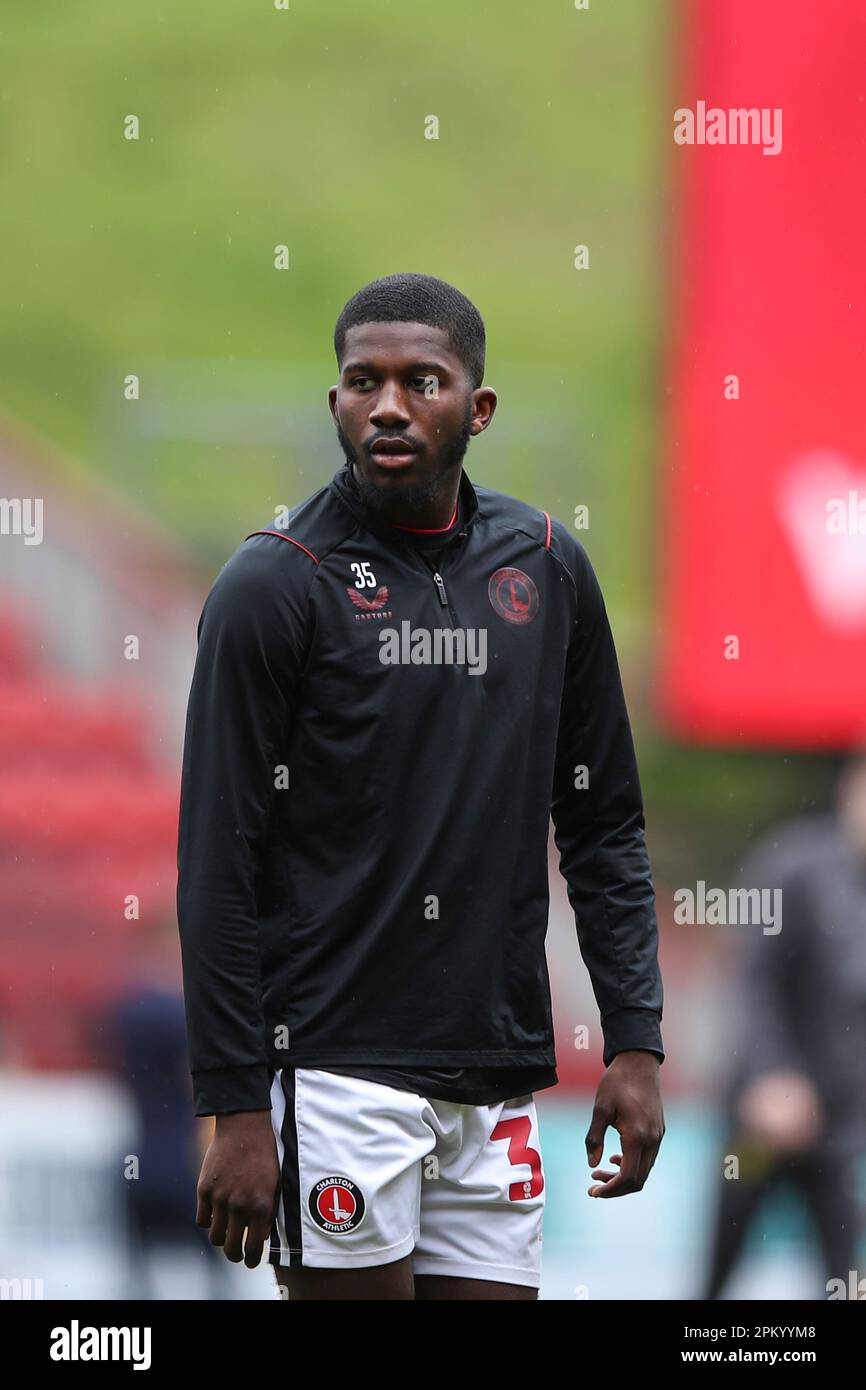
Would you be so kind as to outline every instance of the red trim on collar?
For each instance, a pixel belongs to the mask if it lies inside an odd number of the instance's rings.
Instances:
[[[454,524],[456,520],[458,512],[458,505],[455,501],[455,507],[450,521],[445,527],[437,528],[415,528],[392,523],[395,528],[419,534],[435,534],[444,532],[450,530]]]

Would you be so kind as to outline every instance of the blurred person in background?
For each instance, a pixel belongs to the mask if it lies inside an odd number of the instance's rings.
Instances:
[[[124,1086],[135,1112],[136,1136],[129,1153],[118,1161],[128,1245],[128,1297],[149,1299],[168,1295],[160,1291],[181,1278],[186,1292],[193,1261],[202,1265],[209,1297],[229,1297],[225,1269],[203,1232],[193,1224],[197,1175],[213,1126],[192,1116],[192,1089],[187,1067],[186,1030],[177,935],[172,921],[161,918],[154,929],[145,933],[133,955],[130,983],[109,1007],[104,1020],[103,1063]],[[136,1173],[131,1173],[131,1157],[137,1159]]]
[[[782,1185],[792,1185],[813,1218],[827,1282],[840,1279],[847,1290],[850,1271],[856,1268],[857,1244],[862,1227],[862,1206],[858,1192],[859,1169],[866,1142],[866,749],[848,761],[838,781],[835,810],[791,821],[764,839],[742,867],[742,887],[782,889],[782,928],[775,936],[753,926],[737,989],[733,1068],[727,1083],[724,1106],[726,1141],[704,1299],[720,1298],[767,1195]],[[739,1158],[739,1175],[726,1178],[729,1155]]]

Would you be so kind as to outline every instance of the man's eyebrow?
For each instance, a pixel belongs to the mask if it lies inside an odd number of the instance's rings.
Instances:
[[[444,376],[448,375],[448,369],[444,364],[432,361],[414,361],[409,364],[408,370],[414,371],[421,370],[430,371],[437,375]],[[342,366],[342,375],[363,371],[374,372],[378,369],[374,363],[366,361],[350,361]]]
[[[436,374],[443,375],[448,375],[448,369],[444,364],[433,361],[417,361],[412,364],[413,368],[419,368],[424,370],[431,371]]]

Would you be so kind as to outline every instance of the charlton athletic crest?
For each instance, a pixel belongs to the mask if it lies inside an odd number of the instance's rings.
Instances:
[[[324,1178],[315,1184],[309,1195],[309,1208],[312,1218],[320,1228],[328,1233],[342,1235],[357,1229],[365,1215],[365,1201],[360,1188],[348,1178],[338,1175]]]
[[[488,594],[491,604],[500,617],[511,624],[522,625],[529,623],[538,613],[540,601],[537,588],[533,580],[521,570],[513,567],[503,567],[494,572],[489,579]]]

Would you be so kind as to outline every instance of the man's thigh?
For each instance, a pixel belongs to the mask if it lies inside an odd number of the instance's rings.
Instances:
[[[283,1296],[289,1299],[537,1300],[544,1190],[536,1112],[531,1095],[488,1107],[457,1106],[321,1070],[303,1069],[275,1074],[272,1089],[272,1115],[281,1167],[280,1195],[269,1257]]]
[[[316,1300],[324,1301],[347,1300],[416,1300],[421,1301],[444,1300],[535,1300],[539,1295],[537,1289],[523,1285],[439,1276],[413,1275],[412,1257],[408,1256],[389,1265],[350,1270],[275,1267],[274,1272],[283,1297],[291,1301]]]
[[[415,1296],[411,1254],[391,1263],[372,1267],[347,1269],[331,1268],[294,1268],[275,1266],[274,1272],[283,1297],[292,1301],[303,1300],[413,1300]]]
[[[412,1255],[417,1299],[536,1299],[540,1281],[543,1215],[546,1196],[537,1113],[532,1094],[487,1106],[472,1106],[433,1101],[438,1132],[436,1150],[422,1165],[419,1236]]]
[[[458,1301],[477,1300],[538,1300],[538,1288],[527,1285],[513,1284],[496,1281],[432,1275],[414,1274],[415,1301],[444,1300]]]
[[[283,1069],[272,1076],[271,1120],[276,1138],[281,1177],[269,1254],[272,1266],[300,1275],[286,1286],[303,1298],[305,1289],[356,1287],[351,1275],[367,1276],[357,1282],[374,1288],[411,1285],[411,1267],[404,1263],[413,1250],[419,1221],[421,1161],[434,1147],[436,1136],[424,1117],[427,1103],[417,1094],[316,1068]]]

